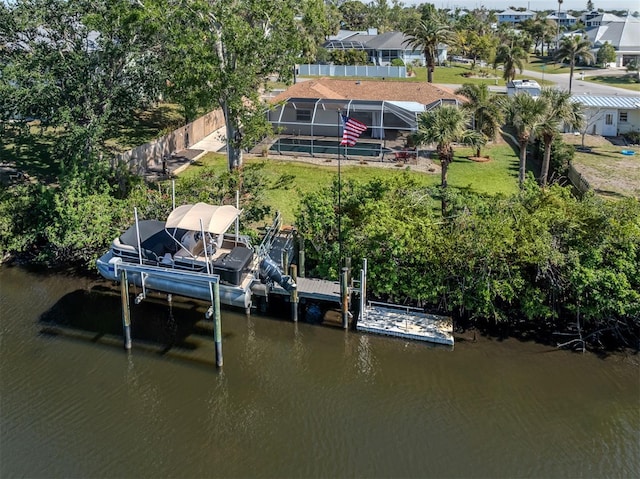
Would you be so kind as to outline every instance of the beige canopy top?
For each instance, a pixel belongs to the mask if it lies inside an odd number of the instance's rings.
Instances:
[[[173,210],[166,221],[165,228],[173,228],[184,229],[194,231],[201,231],[200,221],[201,219],[205,231],[214,234],[221,234],[226,232],[242,211],[230,205],[215,206],[202,203],[197,203],[193,205],[183,205]]]

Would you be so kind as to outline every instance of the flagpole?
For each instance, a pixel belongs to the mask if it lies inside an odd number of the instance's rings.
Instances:
[[[342,262],[342,252],[341,229],[341,213],[342,215],[341,206],[341,163],[340,146],[342,141],[341,139],[338,148],[338,233],[339,255],[338,273],[340,274]],[[338,109],[338,113],[339,137],[340,139],[340,125],[344,127],[340,109]]]

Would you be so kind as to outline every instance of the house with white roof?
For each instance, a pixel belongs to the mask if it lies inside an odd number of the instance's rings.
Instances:
[[[616,52],[616,59],[615,66],[622,67],[626,65],[633,60],[640,61],[640,19],[634,17],[629,15],[623,18],[608,14],[603,14],[602,16],[591,18],[592,26],[585,30],[585,34],[592,43],[595,52],[608,41],[615,48]]]
[[[370,61],[376,65],[389,66],[392,60],[399,58],[407,65],[416,61],[424,65],[426,61],[422,50],[409,45],[407,36],[403,32],[393,31],[378,34],[376,29],[368,29],[370,30],[359,32],[341,31],[324,43],[323,47],[329,50],[364,50],[368,53]],[[447,45],[439,44],[437,50],[437,62],[441,63],[447,60]]]
[[[496,15],[498,24],[506,23],[513,25],[520,23],[528,19],[532,19],[536,16],[535,12],[527,10],[525,11],[517,11],[512,9],[508,9]]]
[[[586,130],[587,134],[606,136],[615,136],[634,131],[640,131],[640,96],[630,97],[608,96],[574,95],[572,101],[583,104]]]
[[[549,15],[546,18],[554,21],[562,27],[571,27],[577,23],[577,18],[571,15],[565,11],[560,11]]]

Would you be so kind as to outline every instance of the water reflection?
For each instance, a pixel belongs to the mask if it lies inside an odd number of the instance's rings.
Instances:
[[[224,369],[216,369],[211,321],[203,321],[205,308],[196,302],[152,298],[132,308],[133,351],[128,355],[123,349],[119,294],[104,288],[88,289],[69,278],[36,277],[17,271],[0,269],[0,326],[2,330],[0,353],[1,477],[290,477],[520,477],[610,476],[634,478],[640,467],[640,389],[637,357],[602,359],[556,351],[530,343],[484,339],[458,344],[455,353],[395,339],[261,316],[247,316],[228,310],[221,312],[225,360]]]

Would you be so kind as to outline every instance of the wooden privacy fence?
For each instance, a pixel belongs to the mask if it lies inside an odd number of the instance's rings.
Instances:
[[[113,166],[123,163],[127,165],[129,170],[137,174],[144,174],[148,169],[161,167],[163,158],[167,157],[174,153],[188,148],[213,132],[225,125],[222,110],[215,110],[164,136],[115,156]]]
[[[577,190],[583,193],[587,192],[590,188],[589,182],[585,179],[583,175],[577,171],[573,165],[569,165],[568,173],[568,177],[571,182]]]

